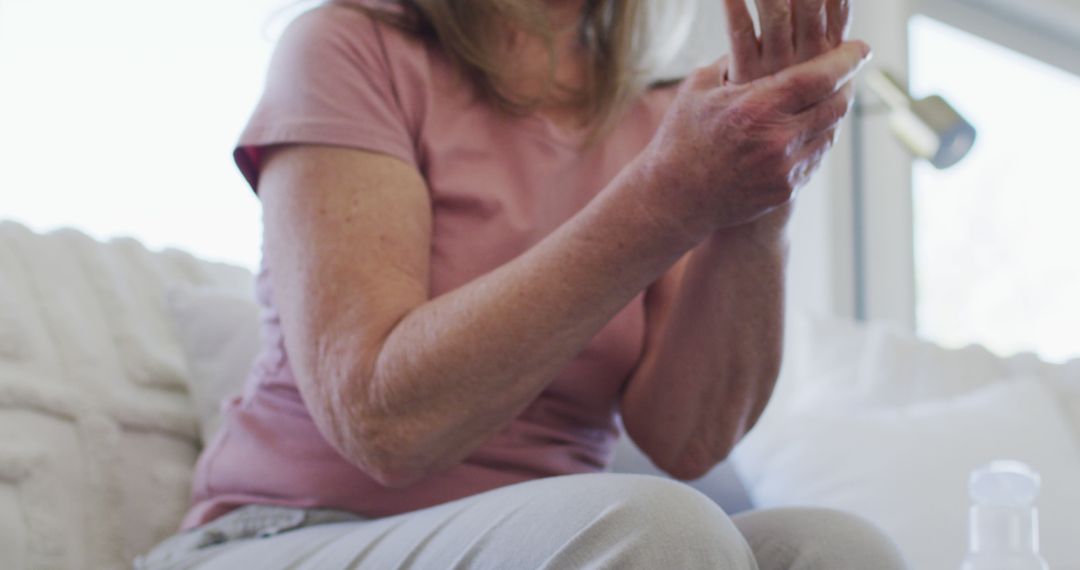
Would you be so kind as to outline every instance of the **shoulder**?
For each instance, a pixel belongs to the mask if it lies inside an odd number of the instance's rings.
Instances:
[[[299,15],[285,28],[279,41],[278,52],[309,54],[313,53],[329,59],[337,58],[369,65],[380,62],[388,64],[417,58],[427,50],[427,42],[417,35],[372,15],[368,10],[377,9],[391,16],[401,11],[385,7],[386,3],[358,0],[339,0],[325,2]]]
[[[279,40],[271,66],[271,75],[279,92],[295,94],[299,89],[325,100],[347,106],[374,93],[384,100],[397,106],[411,128],[418,128],[432,78],[432,66],[439,59],[431,54],[438,51],[433,43],[401,27],[370,14],[366,9],[376,7],[380,9],[393,3],[356,0],[324,2],[298,16],[287,26]]]
[[[431,65],[425,42],[390,24],[379,21],[361,9],[365,4],[354,0],[346,4],[339,1],[323,3],[295,17],[280,35],[268,68],[262,96],[238,142],[235,159],[253,187],[257,185],[262,147],[287,144],[314,144],[355,148],[395,156],[407,162],[416,163],[418,142],[424,125],[430,100]]]

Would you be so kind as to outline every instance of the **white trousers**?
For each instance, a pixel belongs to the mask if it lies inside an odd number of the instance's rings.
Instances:
[[[851,515],[823,509],[780,509],[749,512],[730,519],[712,500],[687,485],[659,477],[606,473],[545,478],[505,487],[411,513],[376,519],[354,519],[339,512],[248,506],[202,527],[170,538],[135,563],[139,570],[222,569],[490,569],[494,570],[549,569],[897,570],[906,568],[894,545],[873,526]]]

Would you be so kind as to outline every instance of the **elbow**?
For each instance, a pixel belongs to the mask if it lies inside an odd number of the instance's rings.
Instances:
[[[697,426],[693,431],[693,435],[675,438],[670,429],[659,431],[652,429],[642,431],[632,429],[633,423],[626,424],[629,434],[656,467],[675,479],[682,481],[693,481],[704,477],[719,464],[728,458],[733,451],[738,440],[737,431],[730,425]]]
[[[364,446],[368,448],[346,458],[354,465],[360,469],[378,484],[386,488],[399,489],[411,486],[421,481],[429,475],[429,468],[413,454],[402,453],[399,449],[392,452],[370,449],[375,446]]]
[[[308,390],[302,392],[315,425],[326,442],[346,461],[364,473],[381,486],[397,489],[410,486],[425,478],[430,472],[433,458],[426,458],[416,430],[410,428],[415,422],[371,403],[370,382],[356,380],[351,376],[346,380],[334,383],[328,382],[322,384],[306,383]]]
[[[676,464],[671,469],[665,469],[665,472],[674,479],[684,482],[690,482],[699,480],[707,475],[723,460],[709,463],[694,463],[688,462]]]
[[[336,399],[339,405],[316,406],[311,411],[317,428],[329,445],[347,461],[382,486],[396,489],[410,486],[425,478],[429,474],[431,462],[426,460],[420,446],[407,428],[408,422],[400,418],[396,419],[354,405],[347,408],[339,404],[349,399]]]
[[[431,462],[408,437],[392,427],[376,425],[372,422],[363,422],[356,437],[356,444],[350,447],[350,452],[346,458],[381,486],[393,489],[400,489],[416,484],[428,476],[431,470]]]
[[[368,476],[381,486],[392,489],[402,489],[413,485],[424,479],[428,475],[425,471],[414,468],[406,464],[398,462],[369,462],[361,467]]]
[[[728,458],[733,448],[729,445],[718,449],[714,448],[697,452],[687,451],[662,463],[658,463],[656,466],[675,479],[686,482],[698,480],[709,474],[715,467]]]

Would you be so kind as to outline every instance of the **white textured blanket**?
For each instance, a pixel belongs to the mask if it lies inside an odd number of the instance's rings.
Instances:
[[[198,425],[185,386],[186,365],[166,307],[165,291],[176,284],[210,286],[249,294],[252,275],[240,268],[204,262],[180,251],[151,252],[132,239],[119,239],[103,244],[71,229],[38,236],[17,223],[0,222],[0,556],[3,568],[61,569],[130,567],[132,557],[174,531],[187,503],[192,465],[198,452]]]

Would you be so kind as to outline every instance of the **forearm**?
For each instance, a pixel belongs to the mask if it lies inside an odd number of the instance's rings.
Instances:
[[[762,413],[778,374],[783,340],[785,270],[788,247],[785,227],[787,212],[777,212],[751,226],[713,234],[689,255],[670,304],[652,327],[645,357],[628,385],[622,401],[623,419],[630,434],[659,466],[682,478],[697,478],[725,457]]]
[[[754,221],[713,236],[679,265],[682,271],[673,287],[651,287],[646,353],[622,399],[623,420],[632,438],[658,465],[679,478],[699,478],[727,454],[760,417],[775,385],[782,357],[785,271],[788,246],[785,231],[795,191],[807,182],[834,141],[837,126],[850,109],[854,88],[851,79],[870,57],[870,47],[861,42],[844,42],[850,19],[849,1],[831,0],[824,2],[758,2],[758,27],[743,1],[725,3],[732,53],[720,76],[737,86],[761,85],[844,52],[858,59],[839,76],[831,76],[833,94],[815,104],[824,121],[791,139],[809,142],[781,185],[777,180],[765,186],[791,189],[789,197],[775,210]],[[788,84],[788,94],[804,95],[809,84]],[[661,286],[673,281],[666,275]]]
[[[408,312],[388,333],[372,363],[356,362],[351,385],[364,388],[345,421],[367,427],[342,436],[354,440],[343,445],[362,462],[388,466],[385,478],[401,484],[456,463],[519,414],[612,317],[693,245],[686,235],[653,218],[644,200],[649,182],[628,169],[590,205],[547,238],[517,259],[466,285],[423,304]]]

